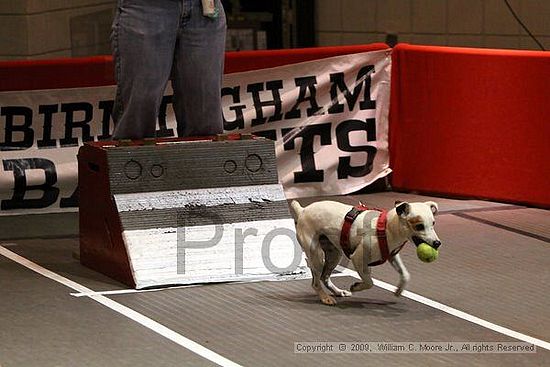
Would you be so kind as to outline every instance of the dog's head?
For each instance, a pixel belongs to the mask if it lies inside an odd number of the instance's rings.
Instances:
[[[426,243],[435,249],[439,249],[441,242],[434,229],[435,223],[434,215],[438,212],[438,207],[437,203],[430,201],[422,203],[418,202],[414,203],[400,202],[395,202],[395,208],[400,220],[401,225],[407,233],[407,237],[418,247],[422,243]]]

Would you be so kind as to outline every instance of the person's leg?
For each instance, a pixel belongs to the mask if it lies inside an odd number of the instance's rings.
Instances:
[[[166,85],[169,78],[173,60],[173,56],[181,12],[181,0],[119,0],[116,14],[113,24],[112,42],[117,88],[113,113],[115,124],[113,139],[136,139],[154,136],[159,108]]]
[[[219,134],[223,132],[223,123],[221,101],[221,94],[224,60],[226,25],[225,14],[220,0],[215,0],[220,11],[218,18],[209,18],[202,15],[201,0],[183,0],[183,16],[176,47],[173,73],[174,109],[178,123],[178,136],[199,136]]]

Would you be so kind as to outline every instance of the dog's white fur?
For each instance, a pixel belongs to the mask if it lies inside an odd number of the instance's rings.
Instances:
[[[352,254],[350,259],[362,281],[352,285],[349,291],[340,289],[331,282],[330,275],[339,263],[342,256],[342,250],[340,244],[340,237],[345,216],[353,206],[331,201],[322,201],[316,202],[304,208],[296,201],[292,201],[291,206],[296,223],[297,238],[305,254],[313,277],[312,286],[319,296],[322,303],[329,305],[337,304],[335,298],[326,293],[321,283],[335,296],[342,297],[350,296],[355,292],[371,288],[373,284],[369,264],[381,259],[376,232],[376,218],[372,219],[373,215],[367,215],[367,211],[361,213],[352,224],[350,231],[349,241]],[[413,241],[417,246],[421,241],[437,248],[441,243],[434,229],[434,216],[438,208],[436,202],[414,203],[396,202],[396,206],[387,213],[386,237],[390,253],[408,240]],[[399,274],[400,278],[395,295],[399,296],[405,288],[410,276],[399,255],[397,254],[388,260]]]

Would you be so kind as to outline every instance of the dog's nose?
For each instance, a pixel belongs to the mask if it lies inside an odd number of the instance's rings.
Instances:
[[[441,242],[439,241],[435,241],[432,243],[432,247],[437,250],[441,245]]]

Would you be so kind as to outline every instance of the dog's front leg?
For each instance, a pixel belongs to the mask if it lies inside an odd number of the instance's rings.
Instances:
[[[399,274],[400,276],[400,280],[397,287],[396,291],[394,293],[395,296],[399,297],[405,288],[407,284],[410,279],[410,275],[403,263],[401,259],[399,254],[397,254],[390,259],[390,263]]]
[[[371,288],[373,287],[373,282],[371,276],[371,270],[369,266],[368,267],[369,260],[364,253],[362,245],[359,245],[351,257],[352,262],[356,271],[361,278],[362,282],[357,282],[353,284],[350,288],[350,292],[356,292]]]

